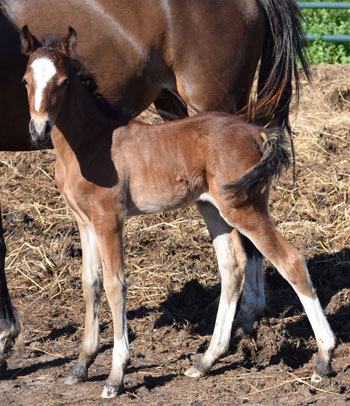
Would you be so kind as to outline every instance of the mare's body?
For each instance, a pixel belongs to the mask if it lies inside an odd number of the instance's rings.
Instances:
[[[102,96],[100,106],[111,115],[120,114],[133,118],[153,102],[157,108],[183,115],[188,113],[173,94],[177,93],[189,104],[202,111],[219,110],[234,113],[246,105],[259,58],[261,55],[261,68],[259,78],[259,98],[246,112],[263,124],[269,123],[287,125],[293,75],[298,89],[298,80],[295,56],[299,55],[303,61],[299,40],[299,12],[294,0],[200,0],[119,0],[55,0],[0,0],[0,150],[29,150],[27,102],[21,80],[25,69],[26,59],[20,52],[18,29],[26,23],[37,38],[48,32],[64,34],[69,23],[75,27],[79,35],[78,53],[85,65],[91,88],[94,84]],[[249,255],[248,268],[252,273],[247,274],[242,308],[247,325],[251,325],[254,317],[264,306],[264,298],[261,271],[261,257],[247,241]],[[5,246],[0,232],[1,252],[0,267],[0,369],[7,366],[3,358],[4,348],[9,338],[18,334],[19,326],[15,321],[7,289],[3,265],[5,252]]]
[[[79,358],[66,382],[72,385],[86,379],[88,369],[97,355],[99,344],[99,305],[102,286],[105,290],[113,318],[114,340],[112,369],[106,382],[102,396],[107,398],[116,396],[122,388],[125,367],[129,358],[129,349],[126,319],[126,286],[123,255],[123,225],[127,216],[170,210],[196,202],[207,224],[217,254],[222,286],[214,333],[209,347],[199,361],[186,372],[186,376],[199,377],[206,373],[217,359],[228,350],[232,326],[241,285],[247,266],[247,257],[242,251],[242,241],[236,230],[250,240],[277,268],[295,290],[304,306],[315,334],[319,349],[319,357],[312,380],[318,381],[331,370],[331,357],[335,344],[335,339],[323,312],[309,277],[304,258],[286,242],[270,221],[268,211],[268,198],[270,182],[288,162],[283,133],[277,130],[269,132],[224,113],[208,113],[168,123],[153,126],[133,121],[127,124],[122,118],[112,119],[101,112],[79,78],[75,64],[71,57],[75,55],[76,33],[71,27],[68,36],[59,42],[46,40],[42,47],[25,26],[22,31],[23,49],[30,57],[24,79],[27,88],[31,119],[30,130],[32,139],[36,144],[45,143],[51,132],[57,156],[56,182],[76,218],[81,236],[83,255],[82,277],[86,307],[85,331]]]

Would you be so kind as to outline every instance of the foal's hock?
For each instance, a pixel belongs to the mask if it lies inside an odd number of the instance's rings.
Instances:
[[[72,27],[64,40],[47,42],[42,47],[25,26],[21,33],[24,51],[30,56],[24,79],[27,88],[31,119],[30,132],[33,140],[38,144],[46,142],[50,134],[57,153],[56,182],[76,218],[81,236],[83,255],[83,284],[86,309],[85,331],[79,358],[66,382],[72,384],[85,380],[88,368],[97,355],[99,343],[99,302],[103,284],[112,313],[114,332],[114,343],[112,368],[103,391],[102,397],[115,397],[122,388],[123,376],[129,353],[125,306],[126,290],[122,243],[123,223],[127,216],[170,210],[195,202],[205,220],[216,251],[221,278],[221,295],[213,337],[204,355],[185,374],[191,377],[198,377],[208,372],[214,362],[228,350],[232,326],[241,285],[250,258],[242,256],[244,239],[248,238],[276,267],[297,293],[306,311],[318,343],[319,356],[313,377],[315,381],[330,372],[331,355],[336,342],[310,280],[304,258],[286,242],[270,221],[268,213],[268,196],[271,179],[279,174],[288,161],[283,131],[277,130],[268,131],[223,113],[208,113],[165,124],[149,125],[134,121],[128,123],[103,115],[80,80],[73,62],[76,34]]]

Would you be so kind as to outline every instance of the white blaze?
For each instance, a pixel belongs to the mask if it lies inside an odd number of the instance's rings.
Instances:
[[[40,111],[41,102],[42,104],[43,93],[47,85],[50,80],[56,73],[56,69],[54,63],[50,59],[46,57],[36,59],[31,65],[31,69],[32,68],[35,86],[34,105],[36,111]]]

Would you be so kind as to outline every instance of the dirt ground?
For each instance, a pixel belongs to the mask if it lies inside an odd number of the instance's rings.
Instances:
[[[111,317],[104,296],[102,302],[101,349],[95,363],[90,367],[88,381],[72,387],[63,383],[78,355],[83,330],[84,310],[80,277],[81,250],[76,226],[53,182],[54,152],[0,153],[1,200],[8,252],[6,267],[10,293],[23,321],[25,347],[9,350],[7,354],[8,369],[0,378],[0,401],[2,405],[153,405],[291,405],[350,405],[350,220],[350,170],[350,66],[326,66],[313,69],[315,90],[304,86],[298,113],[294,107],[291,119],[295,141],[297,182],[293,184],[291,170],[274,185],[271,195],[271,216],[285,237],[305,255],[314,284],[338,341],[333,362],[334,374],[320,384],[312,385],[310,379],[316,359],[316,343],[302,307],[291,288],[267,262],[265,274],[266,310],[252,336],[244,336],[238,331],[233,335],[229,354],[218,362],[206,377],[199,379],[185,378],[184,372],[208,346],[212,332],[198,329],[206,307],[218,295],[220,288],[212,246],[203,221],[194,207],[174,213],[134,218],[128,221],[125,236],[128,288],[127,314],[131,352],[131,361],[126,370],[124,391],[115,399],[106,402],[100,396],[111,365],[112,339]]]

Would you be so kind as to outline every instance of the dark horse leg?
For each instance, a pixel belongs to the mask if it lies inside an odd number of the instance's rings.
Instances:
[[[154,105],[157,111],[163,120],[168,121],[174,119],[183,118],[188,116],[186,104],[180,97],[173,93],[168,90],[164,89],[158,97],[154,102]]]
[[[14,341],[20,332],[20,324],[17,320],[13,311],[7,285],[5,273],[5,262],[6,248],[3,235],[3,231],[1,213],[1,208],[0,211],[0,373],[7,368],[7,364],[4,358],[4,352],[7,344],[9,344]]]

